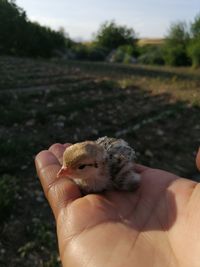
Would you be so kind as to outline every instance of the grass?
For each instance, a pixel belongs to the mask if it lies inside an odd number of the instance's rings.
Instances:
[[[42,191],[34,169],[34,157],[40,150],[48,148],[54,142],[75,142],[87,139],[95,139],[100,136],[115,136],[126,139],[136,150],[138,162],[171,171],[183,176],[192,177],[196,172],[194,161],[195,156],[200,140],[199,132],[200,128],[200,96],[199,89],[200,74],[198,70],[124,65],[120,64],[112,64],[81,62],[46,61],[7,57],[0,57],[0,149],[1,153],[0,164],[0,229],[1,233],[0,248],[0,266],[37,266],[55,267],[61,265],[57,252],[57,245],[54,221],[51,213]]]

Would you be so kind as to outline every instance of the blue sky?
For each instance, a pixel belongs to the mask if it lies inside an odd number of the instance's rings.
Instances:
[[[100,24],[107,20],[115,20],[118,24],[125,25],[133,28],[140,38],[148,37],[151,38],[161,37],[165,36],[169,27],[172,22],[181,21],[191,22],[196,15],[200,13],[200,0],[141,0],[137,1],[131,0],[76,0],[72,1],[64,0],[16,0],[16,3],[26,11],[29,18],[33,21],[37,21],[43,25],[47,25],[54,29],[57,29],[62,26],[72,39],[90,40],[93,33],[97,32]]]

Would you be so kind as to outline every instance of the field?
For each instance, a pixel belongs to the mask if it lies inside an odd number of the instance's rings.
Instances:
[[[164,39],[158,38],[142,38],[144,39],[140,39],[138,43],[140,45],[138,46],[151,45],[162,45],[164,41]]]
[[[44,196],[34,168],[34,157],[40,150],[48,148],[52,143],[75,142],[87,139],[95,139],[100,136],[108,135],[126,139],[137,150],[137,161],[150,166],[167,170],[192,179],[199,179],[195,165],[195,157],[200,141],[200,70],[138,66],[84,62],[47,61],[5,57],[0,57],[0,211],[0,267],[9,266],[53,267],[60,266],[53,217]]]

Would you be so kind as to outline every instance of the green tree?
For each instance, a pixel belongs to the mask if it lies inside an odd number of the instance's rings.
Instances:
[[[192,39],[189,45],[188,49],[188,53],[192,61],[193,68],[194,67],[200,67],[200,14],[198,15],[197,15],[194,21],[191,25],[191,33]]]
[[[192,38],[199,38],[200,36],[200,14],[198,14],[195,18],[194,22],[191,24],[191,32]]]
[[[26,14],[21,9],[17,7],[14,1],[0,0],[0,52],[3,53],[11,53],[15,50],[15,46],[18,45],[18,40],[20,39],[19,37],[17,41],[16,39],[16,35],[19,30],[20,30],[18,26],[16,25],[23,24],[24,21],[26,21]]]
[[[176,66],[180,66],[189,65],[190,61],[189,57],[187,53],[187,47],[190,41],[190,37],[187,25],[185,22],[179,22],[171,25],[170,30],[169,28],[168,34],[165,40],[163,51],[164,51],[164,56],[165,62],[169,65]]]
[[[126,45],[131,45],[136,46],[137,40],[135,32],[132,28],[127,28],[126,26],[122,26],[118,25],[113,21],[109,22],[106,22],[101,25],[96,35],[95,42],[97,46],[106,48],[109,52],[114,49],[118,48],[119,46]]]
[[[194,68],[196,68],[200,67],[200,38],[194,40],[192,40],[188,48],[188,53],[192,61],[192,64]]]
[[[52,56],[55,50],[64,50],[66,47],[66,39],[62,32],[58,32],[54,31],[47,27],[43,27],[36,23],[30,22],[27,17],[25,11],[20,8],[16,5],[15,1],[4,0],[0,0],[0,54],[5,54],[21,56],[33,56],[48,57]]]

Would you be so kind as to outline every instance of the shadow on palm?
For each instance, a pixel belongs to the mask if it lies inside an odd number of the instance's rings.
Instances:
[[[187,215],[191,208],[192,215],[197,216],[190,205],[188,209],[188,203],[194,200],[191,200],[197,184],[189,180],[180,178],[173,174],[161,170],[153,169],[137,165],[136,169],[141,175],[141,184],[139,189],[134,192],[105,192],[101,194],[92,194],[82,197],[78,188],[75,184],[66,179],[56,179],[56,174],[61,166],[64,147],[61,145],[54,146],[48,151],[43,151],[37,157],[36,162],[37,170],[45,192],[56,218],[60,253],[62,261],[68,266],[77,266],[84,261],[84,266],[133,266],[134,262],[138,266],[155,266],[154,260],[158,261],[159,266],[176,266],[175,262],[181,262],[184,256],[188,254],[189,250],[185,244],[185,239],[192,239],[191,232],[187,230],[190,222]],[[198,220],[194,217],[194,221]],[[148,262],[150,258],[152,262]],[[94,265],[98,262],[99,265]]]
[[[163,171],[146,168],[141,172],[141,187],[135,192],[105,192],[101,194],[91,194],[77,199],[68,205],[67,210],[67,221],[70,213],[72,227],[79,233],[86,230],[92,229],[98,225],[115,224],[117,225],[122,224],[129,228],[132,228],[137,231],[160,230],[168,230],[172,225],[176,218],[176,206],[173,189],[173,185],[178,177],[172,174]]]

